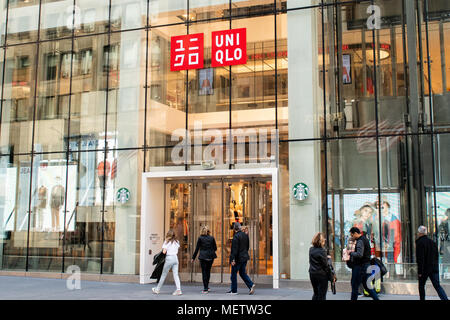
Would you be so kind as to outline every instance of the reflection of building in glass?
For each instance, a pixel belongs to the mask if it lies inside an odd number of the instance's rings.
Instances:
[[[87,273],[140,274],[142,206],[142,172],[185,172],[179,181],[168,180],[161,184],[161,216],[176,232],[182,243],[184,279],[196,279],[199,266],[190,267],[188,254],[198,236],[200,226],[208,223],[219,245],[218,258],[227,260],[230,225],[237,220],[248,227],[252,246],[251,271],[262,283],[265,277],[307,280],[307,248],[309,243],[314,232],[324,231],[340,280],[351,277],[341,258],[351,226],[357,225],[371,238],[372,254],[384,260],[389,270],[386,281],[415,280],[414,234],[420,224],[426,225],[439,245],[442,279],[450,279],[450,248],[448,239],[450,114],[450,36],[449,1],[428,1],[428,8],[410,8],[410,1],[392,0],[378,3],[382,13],[380,30],[367,30],[367,8],[370,2],[338,3],[322,8],[320,1],[302,1],[299,7],[282,0],[232,1],[194,1],[126,0],[75,1],[47,1],[0,1],[0,113],[0,193],[1,269],[60,272],[73,263]],[[211,33],[231,29],[246,28],[246,64],[212,68]],[[204,33],[203,69],[170,72],[171,37]],[[227,177],[226,173],[276,167],[280,178],[275,190],[268,175]],[[302,181],[310,187],[304,206],[293,200],[293,187]],[[206,182],[188,175],[205,171],[222,173]],[[212,267],[218,282],[229,271],[217,260]],[[130,191],[129,201],[117,201],[117,191],[123,187]],[[271,230],[275,208],[279,217],[277,230]]]

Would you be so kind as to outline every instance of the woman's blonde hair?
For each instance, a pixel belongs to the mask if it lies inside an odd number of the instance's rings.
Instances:
[[[323,233],[319,232],[314,235],[314,236],[311,243],[313,246],[318,248],[323,247],[322,243],[324,239]]]
[[[210,235],[210,231],[209,227],[205,225],[205,226],[202,227],[201,231],[201,235]]]
[[[171,229],[166,233],[166,241],[168,242],[172,242],[176,240],[175,232]]]

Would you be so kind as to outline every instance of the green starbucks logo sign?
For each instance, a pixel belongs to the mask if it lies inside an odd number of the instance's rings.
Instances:
[[[117,191],[117,195],[116,197],[118,202],[122,204],[124,204],[129,201],[130,197],[130,191],[126,188],[121,188]]]
[[[306,184],[302,183],[298,183],[296,184],[295,184],[292,190],[294,199],[301,201],[305,200],[308,198],[309,194],[309,188]]]

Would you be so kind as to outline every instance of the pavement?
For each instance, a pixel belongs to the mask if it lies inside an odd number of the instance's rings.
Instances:
[[[148,284],[144,285],[136,283],[101,282],[81,280],[79,284],[79,289],[74,288],[74,282],[62,279],[56,279],[10,276],[0,276],[0,300],[311,300],[312,290],[296,288],[283,287],[279,289],[274,289],[267,285],[256,285],[255,295],[249,295],[248,290],[243,283],[239,281],[238,295],[229,295],[225,293],[229,290],[229,285],[214,284],[210,285],[210,294],[202,294],[202,285],[195,283],[182,283],[182,296],[171,296],[175,288],[173,283],[166,282],[158,295],[152,293],[151,289],[155,284]],[[380,300],[419,300],[419,296],[411,295],[404,295],[380,294]],[[327,295],[327,300],[350,300],[350,292],[337,292],[335,296],[329,291]],[[427,300],[439,300],[437,296],[427,296]],[[360,297],[361,300],[371,300],[371,298]]]

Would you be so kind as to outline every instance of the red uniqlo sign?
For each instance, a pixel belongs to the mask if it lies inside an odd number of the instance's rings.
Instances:
[[[197,34],[192,34],[188,35],[178,36],[171,37],[171,71],[187,70],[192,69],[199,69],[203,68],[204,36],[202,32]]]
[[[218,67],[235,65],[246,64],[247,60],[246,43],[246,28],[241,28],[239,29],[235,29],[220,31],[212,32],[212,52],[211,67]]]

